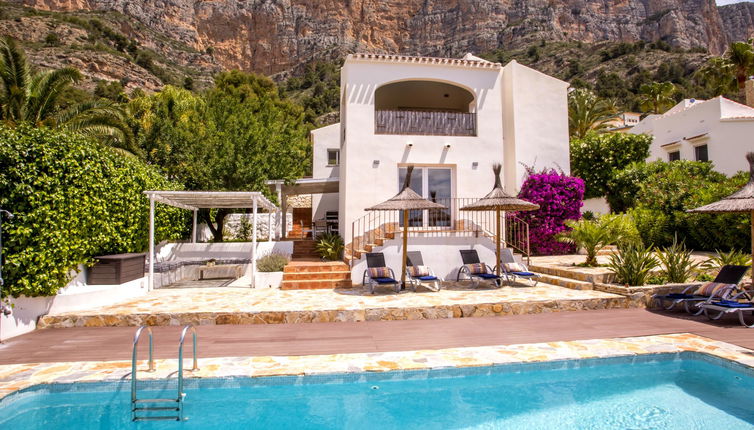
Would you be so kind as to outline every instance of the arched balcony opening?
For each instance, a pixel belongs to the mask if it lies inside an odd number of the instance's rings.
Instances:
[[[375,92],[375,134],[420,135],[463,136],[476,136],[476,127],[475,97],[472,92],[462,87],[448,83],[432,81],[411,80],[391,83],[379,87]]]

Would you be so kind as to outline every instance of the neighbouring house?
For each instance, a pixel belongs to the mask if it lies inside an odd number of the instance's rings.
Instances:
[[[641,113],[631,112],[621,112],[614,117],[607,121],[606,124],[608,127],[608,131],[613,132],[626,132],[639,123],[641,119]]]
[[[662,115],[648,115],[628,132],[635,134],[645,133],[654,136],[648,161],[660,160],[667,161],[683,160],[702,161],[712,161],[716,170],[729,176],[748,168],[745,157],[746,152],[751,151],[752,145],[751,140],[754,133],[754,108],[732,101],[721,96],[708,100],[685,99]]]
[[[356,265],[366,251],[381,249],[389,260],[399,257],[396,236],[404,221],[398,214],[368,212],[363,210],[396,195],[404,178],[407,164],[415,165],[411,187],[422,196],[445,205],[448,209],[433,211],[418,211],[409,215],[413,251],[433,244],[432,255],[425,254],[427,264],[444,269],[458,266],[458,248],[489,240],[489,215],[460,212],[459,208],[488,193],[494,183],[492,168],[494,163],[502,163],[504,186],[509,193],[516,194],[526,174],[526,166],[561,168],[566,174],[570,171],[567,108],[567,83],[513,61],[504,66],[468,54],[460,59],[371,54],[352,54],[347,57],[341,71],[341,122],[312,131],[313,153],[313,178],[303,178],[290,186],[276,181],[269,184],[282,195],[312,193],[312,224],[325,220],[338,229],[346,244],[346,258]],[[354,265],[354,281],[362,273]],[[441,243],[447,252],[437,252]]]

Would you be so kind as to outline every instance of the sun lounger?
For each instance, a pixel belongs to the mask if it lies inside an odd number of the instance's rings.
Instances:
[[[540,275],[530,271],[526,265],[520,262],[516,261],[512,251],[508,247],[501,250],[500,260],[501,270],[506,281],[507,282],[515,282],[516,278],[523,278],[533,280],[535,287],[540,279]]]
[[[680,304],[683,304],[685,311],[693,315],[699,315],[704,311],[700,306],[701,303],[710,302],[716,299],[727,299],[737,291],[737,286],[745,274],[749,267],[736,265],[725,265],[720,271],[713,281],[705,283],[700,286],[689,286],[680,293],[676,293],[664,295],[655,295],[654,298],[660,307],[669,310]]]
[[[417,251],[407,252],[407,278],[412,287],[413,291],[416,291],[416,287],[422,284],[426,284],[431,285],[430,290],[439,291],[441,287],[439,279],[435,275],[431,268],[425,266],[423,260],[421,252]]]
[[[754,317],[754,303],[751,299],[743,302],[739,301],[747,292],[742,292],[726,300],[717,300],[700,304],[699,306],[707,317],[712,320],[719,320],[723,315],[731,313],[737,313],[741,324],[748,328],[754,328],[754,318],[751,324],[747,324],[744,314],[748,312]]]
[[[467,276],[475,286],[478,284],[479,280],[492,282],[496,286],[502,286],[502,279],[494,273],[495,267],[491,269],[484,263],[480,261],[477,251],[472,249],[473,250],[460,250],[463,266],[458,270],[457,281],[460,281],[462,275]]]
[[[364,271],[362,284],[368,286],[370,294],[374,294],[374,288],[377,286],[388,286],[392,285],[396,293],[400,292],[401,286],[400,280],[396,280],[395,274],[392,269],[386,267],[384,255],[383,253],[366,253],[367,266],[367,270]]]

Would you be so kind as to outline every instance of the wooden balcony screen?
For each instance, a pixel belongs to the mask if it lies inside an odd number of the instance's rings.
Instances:
[[[375,110],[375,134],[408,135],[466,136],[476,136],[476,113],[440,111],[383,110]]]

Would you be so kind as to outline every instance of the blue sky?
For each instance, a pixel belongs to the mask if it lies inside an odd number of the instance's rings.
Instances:
[[[719,5],[725,5],[735,3],[739,3],[744,1],[742,0],[716,0],[716,3]]]

